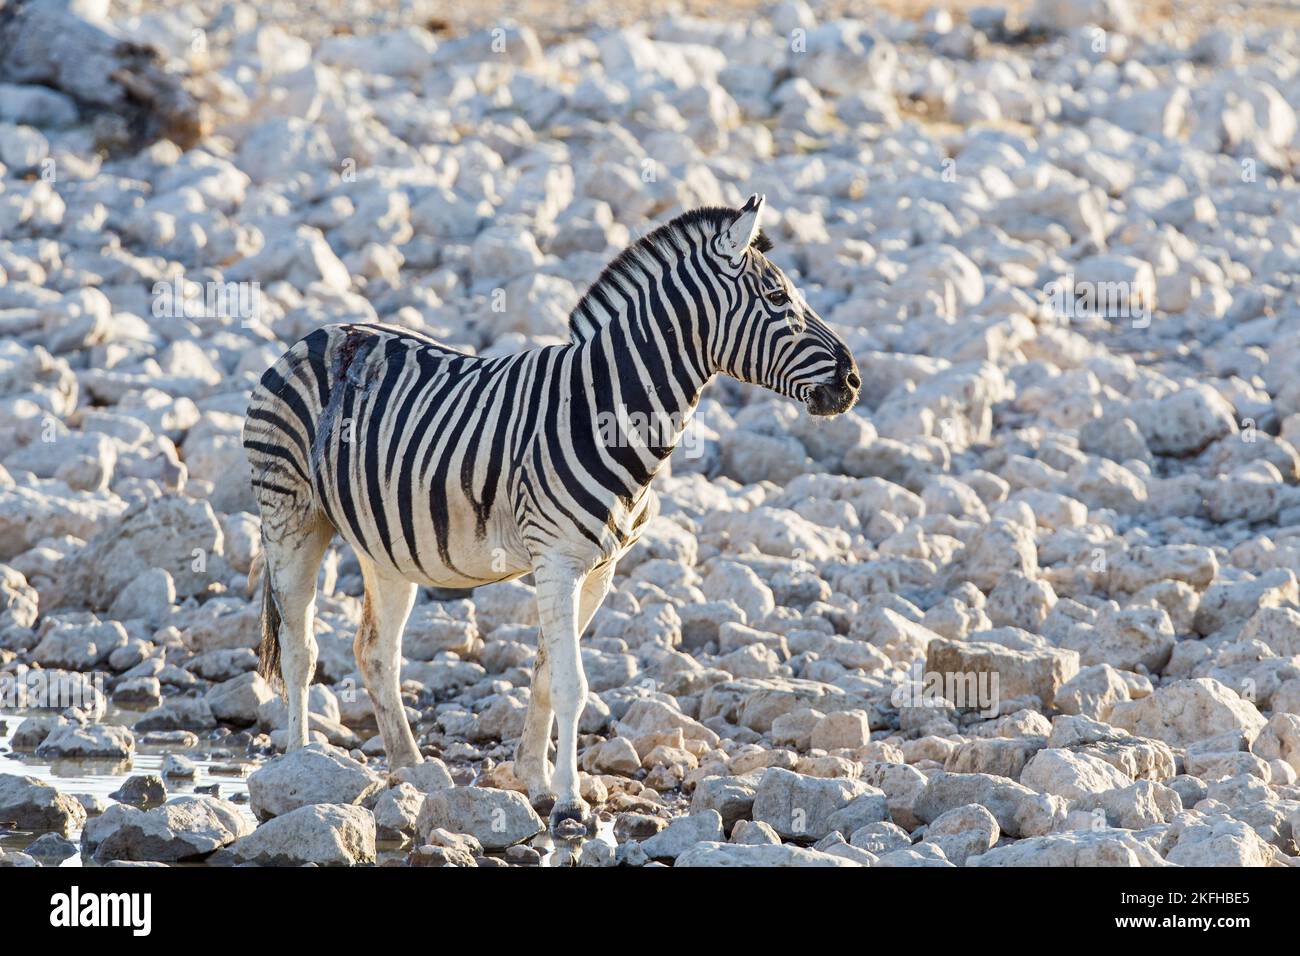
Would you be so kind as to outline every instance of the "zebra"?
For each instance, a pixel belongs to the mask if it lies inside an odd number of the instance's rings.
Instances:
[[[315,329],[282,354],[254,387],[242,437],[261,514],[263,582],[260,673],[287,694],[289,750],[308,743],[307,692],[318,657],[312,626],[318,567],[335,533],[351,546],[360,564],[365,592],[354,647],[392,770],[423,760],[400,701],[401,636],[420,585],[466,589],[533,574],[540,628],[531,693],[513,767],[536,807],[551,805],[551,828],[571,820],[590,824],[589,807],[578,792],[577,724],[588,694],[578,641],[609,590],[616,563],[659,511],[651,483],[689,422],[705,386],[720,373],[800,401],[815,416],[839,415],[855,404],[862,381],[850,351],[767,255],[772,243],[758,227],[765,199],[755,194],[741,208],[707,207],[686,212],[630,245],[606,267],[569,316],[570,343],[485,358],[454,349],[416,331],[379,324],[337,324]],[[607,423],[636,417],[668,424],[655,434],[611,435]],[[558,733],[553,773],[548,759],[553,720]]]

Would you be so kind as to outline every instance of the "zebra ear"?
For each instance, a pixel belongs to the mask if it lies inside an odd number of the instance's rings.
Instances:
[[[759,221],[765,200],[764,196],[753,194],[740,209],[736,217],[721,234],[721,243],[726,254],[734,261],[739,261],[759,231]]]

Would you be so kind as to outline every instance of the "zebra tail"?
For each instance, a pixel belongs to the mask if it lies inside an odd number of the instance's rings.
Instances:
[[[261,620],[261,637],[259,649],[257,671],[277,693],[283,695],[284,689],[280,664],[281,652],[279,634],[281,620],[279,610],[272,591],[270,570],[263,568],[262,579],[263,592]]]

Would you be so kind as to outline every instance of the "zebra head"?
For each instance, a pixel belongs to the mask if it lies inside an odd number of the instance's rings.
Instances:
[[[743,382],[759,385],[804,403],[810,413],[824,417],[844,413],[856,402],[861,384],[858,367],[845,342],[815,312],[787,276],[765,256],[772,242],[758,229],[764,198],[754,194],[729,221],[724,220],[713,240],[713,250],[720,263],[720,279],[728,294],[712,348],[718,369]]]

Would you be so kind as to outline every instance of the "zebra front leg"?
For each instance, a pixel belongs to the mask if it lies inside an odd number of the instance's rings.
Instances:
[[[577,734],[578,720],[586,701],[587,685],[580,654],[578,623],[580,590],[585,574],[560,560],[541,565],[535,572],[539,613],[550,679],[549,692],[558,727],[555,775],[552,780],[556,798],[550,817],[552,829],[566,819],[586,822],[590,807],[580,797],[577,764]]]
[[[515,756],[515,774],[527,786],[530,798],[535,805],[554,797],[548,754],[554,714],[551,702],[551,677],[545,639],[539,639],[524,730]],[[607,593],[614,570],[612,561],[590,573],[583,582],[580,593],[577,629],[580,639]]]
[[[403,631],[414,602],[417,586],[409,581],[381,576],[369,561],[361,560],[365,589],[361,624],[354,642],[354,649],[358,664],[370,695],[376,718],[392,770],[421,763],[422,757],[407,720],[400,692],[401,651]]]
[[[530,800],[536,805],[554,797],[548,754],[554,715],[551,704],[550,671],[545,638],[539,635],[525,726],[516,751],[514,773],[527,787]]]

